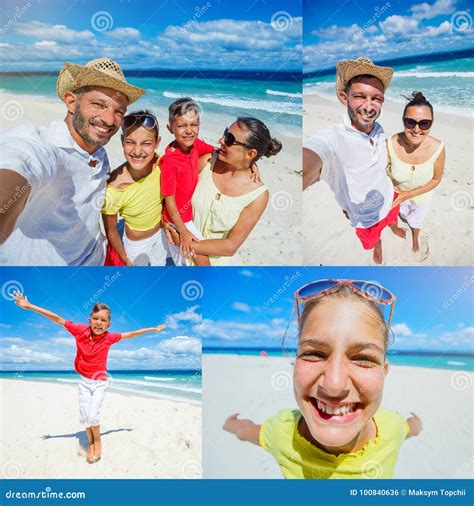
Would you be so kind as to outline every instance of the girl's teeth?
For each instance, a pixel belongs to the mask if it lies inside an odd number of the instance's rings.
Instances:
[[[322,403],[317,400],[317,405],[320,410],[328,414],[337,415],[346,415],[351,412],[352,412],[354,404],[346,405],[338,407],[333,407],[326,405]]]

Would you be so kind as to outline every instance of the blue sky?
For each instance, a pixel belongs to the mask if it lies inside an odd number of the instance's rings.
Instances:
[[[11,299],[10,295],[14,289],[23,290],[31,303],[46,308],[67,319],[80,323],[87,323],[93,304],[98,301],[107,303],[112,309],[112,324],[109,331],[125,332],[167,323],[168,327],[163,332],[146,334],[132,339],[120,341],[111,348],[108,361],[109,370],[126,369],[201,368],[201,337],[200,332],[202,287],[193,275],[195,270],[165,268],[155,269],[143,268],[125,269],[103,268],[69,268],[1,268],[0,273],[0,284],[1,288],[0,311],[2,318],[0,325],[0,345],[1,365],[4,370],[26,370],[72,370],[75,354],[75,339],[62,327],[55,324],[37,313],[17,307]]]
[[[469,0],[429,0],[425,1],[407,0],[372,1],[366,0],[347,0],[343,2],[323,2],[316,0],[304,0],[304,55],[303,64],[305,72],[334,67],[338,60],[352,59],[364,55],[376,61],[407,56],[472,48],[474,44],[473,14]]]
[[[376,281],[391,290],[397,297],[393,322],[395,337],[393,349],[404,350],[414,350],[473,351],[474,328],[472,320],[472,301],[474,282],[474,276],[468,268],[396,268],[386,267],[382,269],[351,267],[317,268],[289,267],[285,268],[234,269],[212,270],[203,282],[204,291],[203,304],[203,346],[231,347],[235,346],[270,347],[279,347],[292,309],[294,291],[309,281],[333,277]],[[293,321],[289,335],[295,337],[295,326]]]
[[[125,68],[140,68],[263,69],[281,70],[301,68],[301,35],[302,31],[301,2],[258,0],[231,1],[227,0],[157,0],[153,2],[142,0],[69,0],[29,0],[21,1],[3,0],[1,10],[1,35],[0,52],[1,70],[15,71],[30,70],[58,70],[66,60],[81,64],[90,59],[106,56],[116,60]]]

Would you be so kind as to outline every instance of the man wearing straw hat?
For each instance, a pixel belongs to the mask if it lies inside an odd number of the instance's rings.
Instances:
[[[347,109],[343,122],[320,131],[306,141],[303,150],[303,190],[321,179],[327,182],[365,249],[373,251],[374,262],[378,264],[382,263],[382,253],[381,232],[387,225],[396,234],[404,238],[405,231],[396,226],[400,206],[393,206],[394,190],[392,182],[386,174],[387,160],[384,131],[376,120],[380,115],[385,93],[390,83],[393,73],[393,68],[377,66],[366,56],[358,59],[338,62],[336,68],[336,91],[338,99]]]
[[[128,106],[139,98],[145,91],[128,83],[119,65],[108,58],[101,58],[89,62],[84,66],[68,63],[64,65],[57,79],[57,94],[67,108],[65,121],[52,121],[49,127],[26,124],[14,127],[0,139],[0,264],[9,265],[104,265],[105,242],[100,230],[100,215],[106,183],[110,169],[104,146],[119,129]]]

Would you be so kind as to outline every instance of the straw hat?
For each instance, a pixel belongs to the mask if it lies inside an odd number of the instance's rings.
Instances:
[[[355,60],[342,61],[337,63],[336,68],[336,93],[339,94],[339,92],[344,90],[348,82],[353,78],[360,75],[367,74],[376,77],[383,83],[385,90],[389,87],[392,76],[394,72],[392,68],[379,66],[375,65],[369,57],[362,56]]]
[[[108,58],[100,58],[87,62],[85,66],[69,63],[65,63],[59,74],[57,81],[57,94],[61,100],[64,100],[64,95],[67,91],[72,92],[84,86],[102,86],[116,90],[124,94],[128,99],[130,104],[134,102],[144,94],[145,90],[132,85],[127,82],[120,65]]]

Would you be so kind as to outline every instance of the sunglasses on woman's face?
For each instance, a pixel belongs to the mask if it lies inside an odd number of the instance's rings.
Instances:
[[[123,119],[122,126],[122,130],[127,130],[133,127],[138,124],[148,130],[153,130],[158,127],[158,124],[156,118],[150,115],[146,114],[142,114],[136,115],[137,114],[132,114],[127,116]]]
[[[403,118],[403,123],[406,128],[411,129],[415,128],[417,124],[421,130],[426,130],[430,129],[433,121],[428,119],[424,119],[418,122],[415,120],[411,118]]]
[[[223,135],[224,141],[224,143],[227,147],[231,147],[233,145],[239,145],[250,149],[252,147],[247,144],[236,140],[235,136],[227,130],[229,129],[227,128],[226,128]]]

